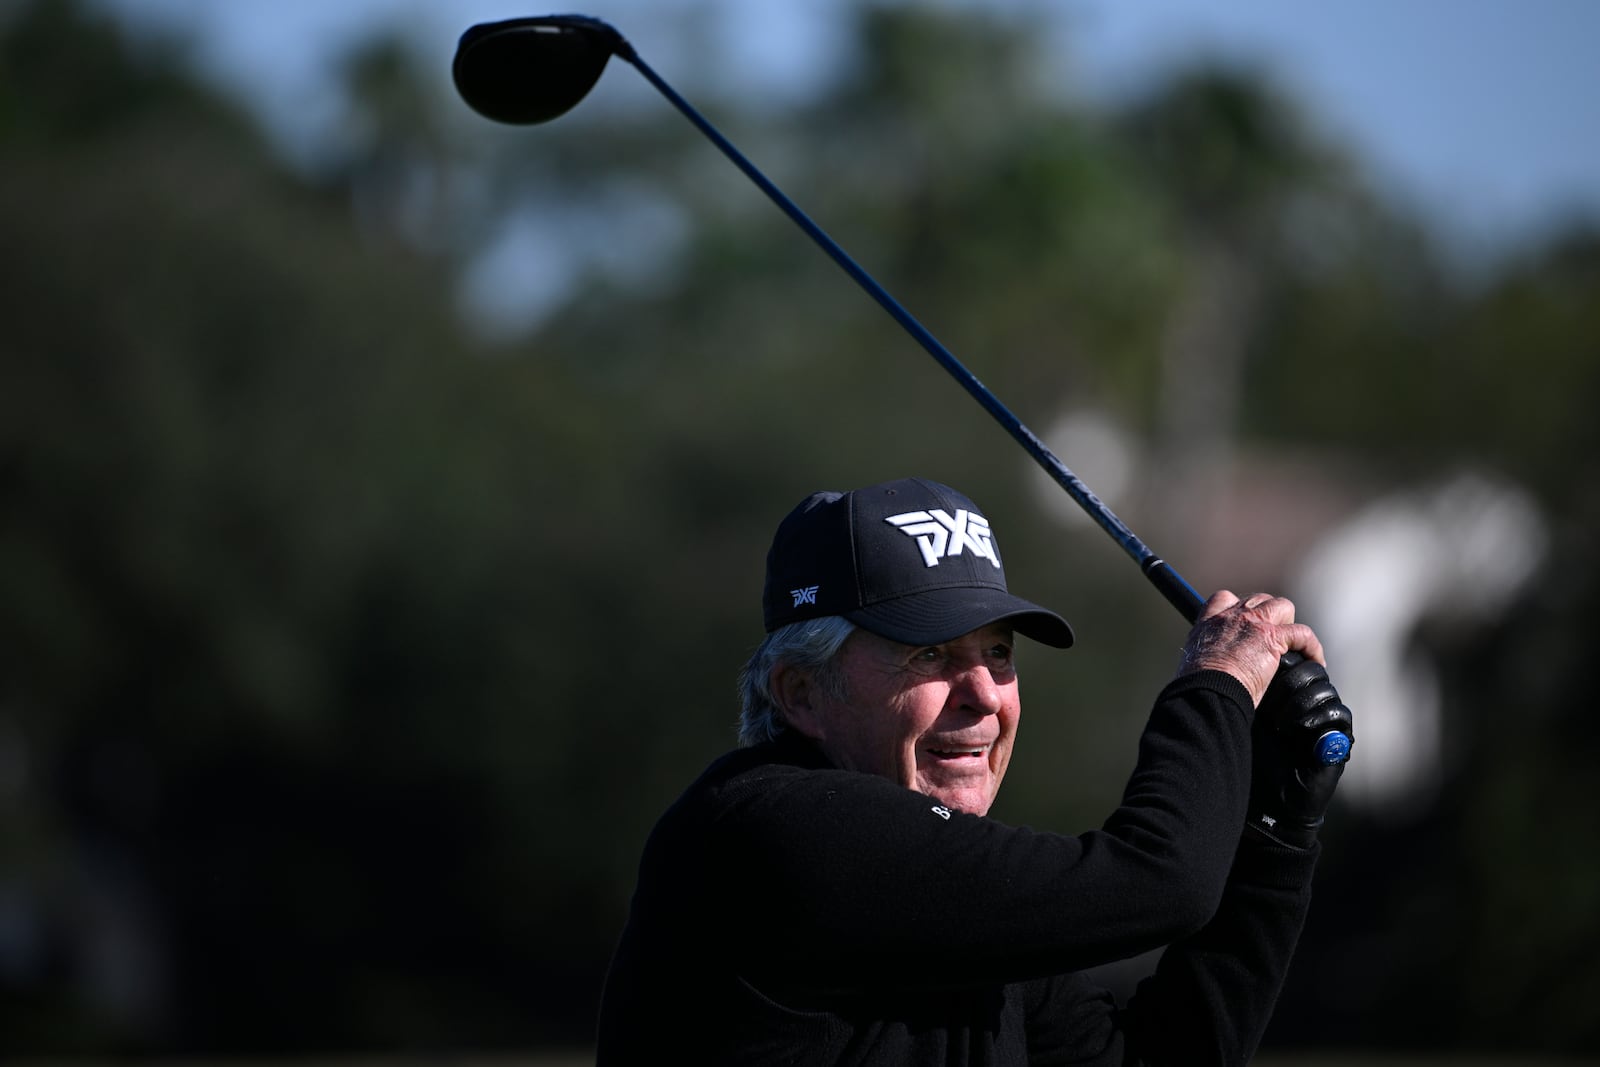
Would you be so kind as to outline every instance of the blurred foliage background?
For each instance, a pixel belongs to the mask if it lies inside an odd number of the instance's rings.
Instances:
[[[243,108],[197,78],[177,42],[138,41],[74,1],[32,0],[5,9],[0,47],[0,1055],[491,1051],[584,1046],[644,834],[679,787],[732,741],[734,672],[759,637],[758,589],[775,520],[807,492],[920,473],[964,488],[994,521],[1016,590],[1062,608],[1081,638],[1066,657],[1025,649],[1029,712],[999,817],[1069,832],[1096,824],[1115,804],[1147,702],[1168,673],[1184,627],[1104,534],[1060,515],[1063,498],[934,364],[666,105],[602,86],[582,113],[528,133],[473,117],[398,37],[350,55],[347,150],[310,167],[286,163]],[[1399,784],[1354,791],[1331,819],[1316,908],[1267,1048],[1600,1053],[1600,875],[1590,802],[1599,748],[1588,706],[1600,535],[1600,232],[1582,220],[1464,273],[1285,92],[1255,71],[1199,64],[1110,109],[1038,91],[1045,57],[1022,25],[912,6],[856,8],[859,62],[804,106],[761,109],[696,85],[697,103],[1030,425],[1080,442],[1062,457],[1200,588],[1287,587],[1342,661],[1333,633],[1381,633],[1393,658],[1420,665],[1442,710],[1432,761]],[[1388,539],[1359,571],[1306,564],[1347,532],[1464,478],[1483,492],[1451,495],[1407,556]],[[1114,427],[1137,472],[1112,494],[1073,427]],[[1382,698],[1340,681],[1358,716],[1357,762],[1384,754]],[[1524,506],[1521,542],[1473,535],[1509,498]],[[561,267],[537,285],[506,269],[520,242]]]

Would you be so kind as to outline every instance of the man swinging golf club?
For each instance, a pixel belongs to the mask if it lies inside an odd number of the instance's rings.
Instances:
[[[600,1065],[686,1060],[702,1064],[1246,1064],[1268,1021],[1308,907],[1318,830],[1343,766],[1310,758],[1308,738],[1353,726],[1324,670],[1321,643],[1280,596],[1213,594],[1188,636],[1176,675],[1155,699],[1122,802],[1100,828],[1073,835],[1012,827],[987,817],[1011,756],[1021,711],[1015,636],[1066,649],[1074,635],[1061,616],[1009,593],[994,528],[972,500],[939,483],[910,478],[842,493],[813,493],[781,522],[769,551],[763,603],[766,638],[742,671],[741,747],[714,762],[662,817],[646,844],[630,914],[608,974],[597,1034]],[[1081,972],[1165,945],[1159,966],[1124,1006]],[[1303,658],[1280,670],[1286,652]]]
[[[556,15],[480,24],[462,35],[452,73],[465,101],[488,118],[525,125],[559,117],[587,95],[614,54],[633,66],[871,296],[1051,475],[1193,625],[1177,676],[1157,697],[1122,804],[1099,830],[1071,837],[1007,827],[985,817],[1006,770],[1020,712],[1013,635],[1065,648],[1073,636],[1060,616],[1008,594],[992,529],[973,503],[947,487],[915,480],[809,497],[781,524],[769,554],[764,604],[767,638],[743,672],[742,748],[714,763],[662,818],[647,844],[631,913],[608,977],[598,1033],[601,1065],[688,1058],[697,1063],[1246,1063],[1265,1028],[1304,917],[1320,822],[1351,748],[1351,717],[1326,676],[1320,644],[1284,598],[1218,592],[1207,601],[1150,549],[928,331],[643,60],[614,27],[588,16]],[[1083,969],[1167,945],[1159,970],[1124,1009],[1082,975]]]

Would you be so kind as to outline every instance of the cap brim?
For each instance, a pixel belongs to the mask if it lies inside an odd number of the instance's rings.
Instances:
[[[845,613],[844,617],[864,629],[894,641],[911,645],[939,644],[999,621],[1009,623],[1016,632],[1051,647],[1069,648],[1075,639],[1069,624],[1056,613],[1000,590],[952,587],[887,600]]]

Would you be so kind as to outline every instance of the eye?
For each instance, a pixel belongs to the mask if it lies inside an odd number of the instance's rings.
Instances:
[[[1010,669],[1014,662],[1014,650],[1012,645],[1005,643],[1000,643],[991,647],[986,654],[991,665],[997,669],[1001,668]]]

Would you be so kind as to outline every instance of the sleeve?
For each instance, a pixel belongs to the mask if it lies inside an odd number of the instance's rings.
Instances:
[[[1177,679],[1162,691],[1141,738],[1138,761],[1118,808],[1100,829],[1075,836],[1035,831],[940,808],[932,799],[875,776],[838,771],[807,772],[756,784],[742,778],[726,785],[715,821],[710,877],[724,917],[762,933],[753,939],[744,972],[825,992],[1020,981],[1078,969],[1133,955],[1197,933],[1217,911],[1244,818],[1248,783],[1251,703],[1243,686],[1227,674],[1206,672]]]
[[[1119,1010],[1112,994],[1081,973],[1071,972],[1026,984],[1025,1003],[1027,1026],[1027,1054],[1030,1067],[1084,1067],[1091,1064],[1123,1067],[1128,1061]]]
[[[1253,1056],[1272,1013],[1309,907],[1312,877],[1320,845],[1306,851],[1286,846],[1249,827],[1242,837],[1217,915],[1200,930],[1166,949],[1155,973],[1141,984],[1128,1009],[1124,1023],[1140,1064],[1244,1064]]]

